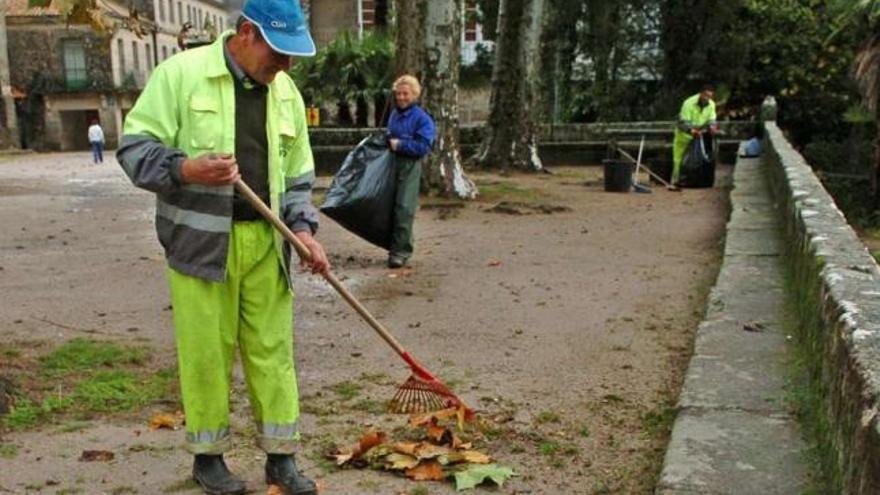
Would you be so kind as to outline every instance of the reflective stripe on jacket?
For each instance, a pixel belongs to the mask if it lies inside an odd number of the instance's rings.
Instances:
[[[210,45],[181,52],[157,66],[136,103],[126,117],[121,145],[117,155],[124,170],[135,185],[156,193],[156,229],[170,266],[185,274],[216,281],[224,280],[233,206],[233,185],[214,187],[182,183],[180,169],[184,159],[211,152],[233,154],[235,149],[235,100],[233,80],[224,60],[223,44],[233,31],[227,31]],[[311,190],[315,179],[314,164],[306,128],[305,108],[301,96],[288,74],[278,73],[269,86],[266,127],[268,147],[270,206],[291,227],[306,222],[313,231],[317,229],[317,212],[311,203]],[[275,233],[276,252],[284,265],[288,262],[282,237]]]

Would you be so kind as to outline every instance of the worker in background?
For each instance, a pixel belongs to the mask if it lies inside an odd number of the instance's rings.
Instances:
[[[684,154],[692,140],[696,137],[701,137],[703,133],[707,132],[714,136],[718,131],[716,119],[716,108],[714,99],[714,87],[708,84],[703,86],[700,92],[686,99],[683,103],[680,110],[675,131],[673,147],[673,168],[671,182],[674,186],[679,186],[681,165]]]

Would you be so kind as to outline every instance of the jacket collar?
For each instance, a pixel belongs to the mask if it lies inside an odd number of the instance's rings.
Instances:
[[[219,77],[226,75],[231,75],[227,67],[224,52],[225,41],[234,34],[234,30],[227,30],[220,35],[209,47],[212,55],[209,59],[206,69],[206,74],[208,78]]]

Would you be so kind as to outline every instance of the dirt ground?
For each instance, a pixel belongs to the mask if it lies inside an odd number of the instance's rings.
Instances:
[[[477,446],[519,474],[500,489],[477,488],[491,493],[546,494],[650,493],[661,464],[678,390],[705,299],[717,273],[728,206],[726,188],[670,192],[654,186],[652,195],[604,193],[599,167],[571,168],[540,175],[505,177],[476,174],[485,196],[462,207],[432,198],[425,201],[416,221],[416,254],[411,270],[391,271],[384,266],[385,254],[325,219],[318,237],[333,256],[335,271],[407,348],[482,413],[490,426]],[[69,339],[79,337],[146,346],[151,351],[150,370],[173,368],[176,362],[163,257],[154,233],[152,195],[132,187],[113,160],[93,167],[86,153],[6,156],[0,159],[0,343],[8,352],[0,355],[0,375],[12,380],[39,357]],[[383,414],[381,404],[408,375],[408,369],[320,278],[297,276],[296,356],[303,411],[301,468],[321,482],[324,494],[453,494],[452,483],[413,482],[386,472],[335,469],[321,457],[330,444],[351,444],[369,427],[391,432],[405,423],[405,417]],[[0,493],[200,493],[186,481],[192,464],[180,446],[183,432],[146,427],[155,411],[175,412],[176,396],[130,413],[85,417],[53,416],[34,429],[0,433]],[[235,449],[226,456],[233,470],[244,476],[252,493],[265,493],[261,454],[253,445],[243,378],[237,371],[233,398]],[[521,207],[492,212],[491,207],[504,200],[569,208],[548,214]],[[39,394],[63,387],[63,382],[34,385],[18,384],[18,395]],[[110,462],[81,462],[82,450],[108,450],[116,455]],[[720,182],[730,175],[723,167]]]

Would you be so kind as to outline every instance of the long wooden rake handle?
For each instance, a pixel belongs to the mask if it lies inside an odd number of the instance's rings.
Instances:
[[[321,275],[354,309],[410,366],[414,373],[425,379],[437,379],[429,371],[416,361],[409,354],[397,340],[341,283],[333,274],[328,271]],[[273,225],[294,247],[300,257],[307,261],[311,261],[311,254],[308,249],[287,226],[253,191],[246,183],[240,179],[233,183],[235,187],[263,217]]]

